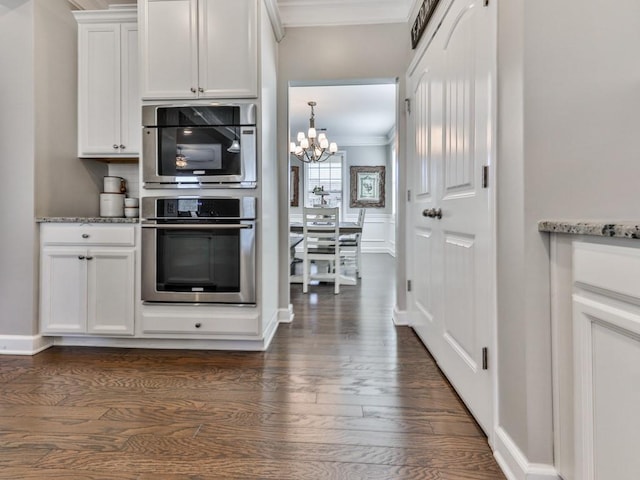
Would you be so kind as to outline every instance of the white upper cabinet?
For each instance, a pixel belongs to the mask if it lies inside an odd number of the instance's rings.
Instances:
[[[111,10],[95,12],[75,12],[79,33],[78,156],[83,157],[135,157],[139,155],[141,138],[140,101],[138,73],[138,49],[137,16],[135,10],[122,12]]]
[[[257,0],[142,0],[140,15],[142,66],[142,99],[237,98],[257,97],[258,81],[258,49]]]

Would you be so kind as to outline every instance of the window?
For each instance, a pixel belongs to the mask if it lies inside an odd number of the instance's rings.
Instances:
[[[324,162],[309,164],[305,164],[305,206],[315,206],[342,207],[343,189],[343,173],[344,153],[337,153]]]

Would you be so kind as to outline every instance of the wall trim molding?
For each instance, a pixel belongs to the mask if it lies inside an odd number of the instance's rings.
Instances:
[[[292,323],[294,319],[295,315],[293,311],[293,305],[289,304],[288,308],[282,308],[278,310],[278,315],[279,323]]]
[[[530,463],[523,453],[502,427],[497,427],[495,431],[495,444],[494,457],[505,475],[510,480],[562,480],[555,468],[551,465],[544,464]]]
[[[24,335],[0,335],[0,355],[34,355],[54,345],[54,341],[52,337],[45,337],[41,335],[26,336]]]
[[[399,310],[395,304],[392,314],[392,319],[395,326],[410,326],[409,313],[405,310]]]

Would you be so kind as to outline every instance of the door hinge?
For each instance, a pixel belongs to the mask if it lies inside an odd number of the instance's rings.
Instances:
[[[407,201],[410,202],[411,200],[411,190],[408,190],[407,193]]]
[[[487,347],[483,347],[482,352],[482,369],[484,370],[488,370],[488,349]]]
[[[489,166],[485,164],[482,168],[482,188],[488,188],[489,180]]]
[[[405,104],[406,110],[408,114],[411,114],[411,100],[408,98],[405,99]]]
[[[407,280],[407,291],[410,292],[412,291],[412,282],[411,280]]]

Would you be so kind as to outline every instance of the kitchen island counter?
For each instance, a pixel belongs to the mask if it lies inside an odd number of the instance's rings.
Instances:
[[[640,239],[640,221],[603,221],[589,220],[585,221],[573,220],[544,220],[537,223],[539,232],[560,233],[579,235]]]

